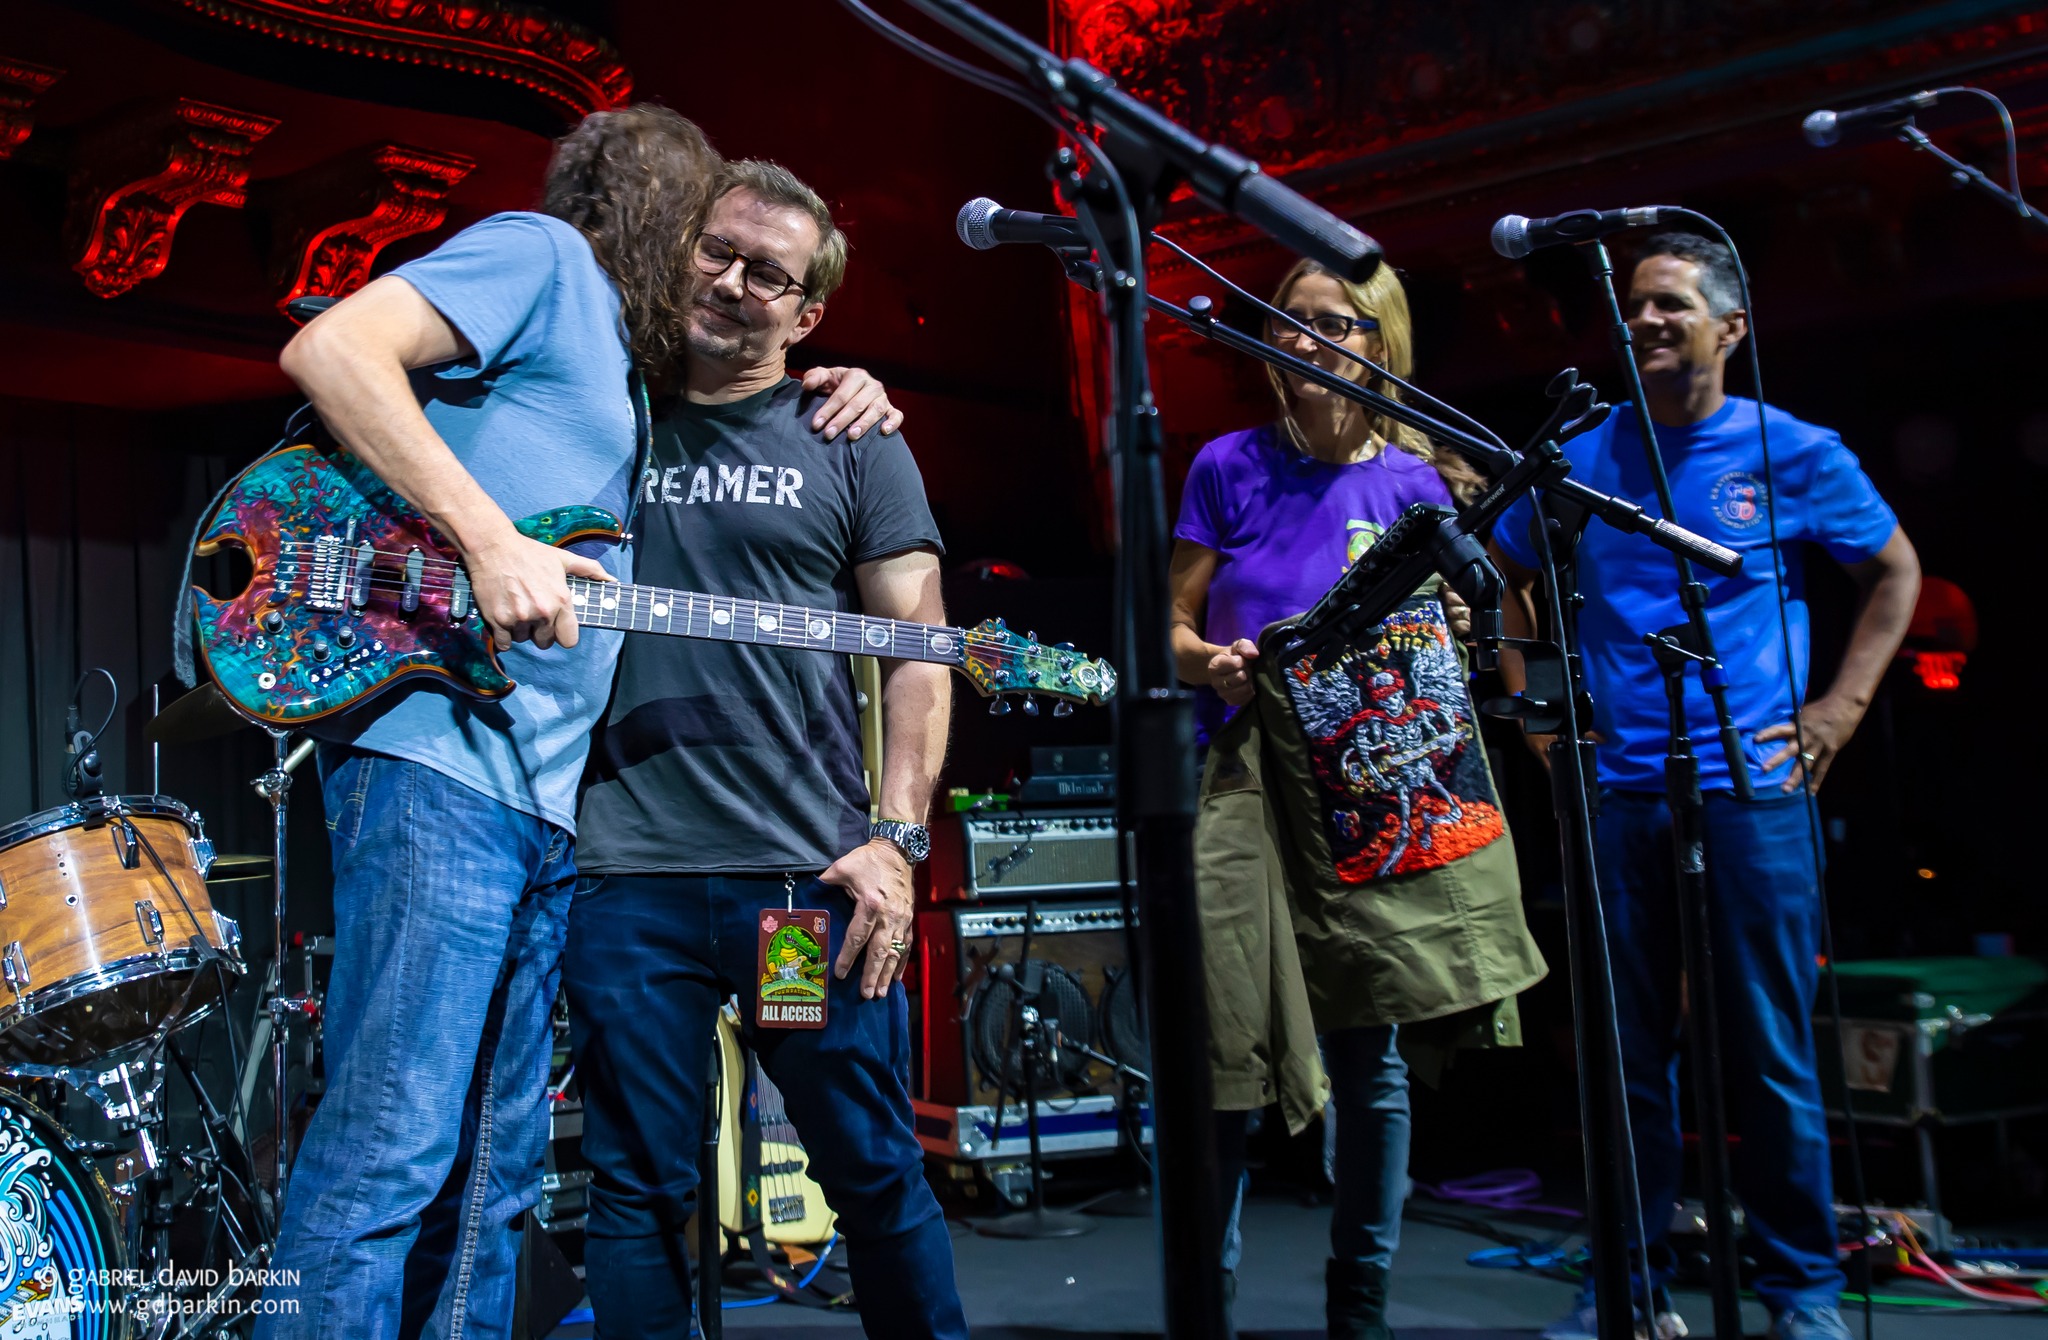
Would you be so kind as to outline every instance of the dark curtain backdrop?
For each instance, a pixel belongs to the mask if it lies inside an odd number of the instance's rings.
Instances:
[[[82,674],[95,665],[111,671],[120,685],[120,704],[100,743],[107,791],[145,795],[152,790],[150,749],[144,738],[152,686],[159,686],[166,706],[185,690],[171,676],[171,621],[187,542],[199,513],[228,475],[270,445],[290,406],[271,403],[195,412],[146,414],[52,402],[0,398],[0,826],[66,802],[65,709]],[[160,791],[199,810],[218,852],[268,852],[269,812],[247,784],[266,767],[271,742],[257,730],[248,729],[209,741],[162,747]],[[295,776],[291,924],[325,933],[331,918],[317,779],[309,764]],[[251,953],[268,953],[268,895],[261,884],[232,884],[214,890],[222,909],[242,920]],[[92,728],[106,711],[106,685],[95,677],[83,693],[82,723]],[[234,575],[228,560],[200,564],[195,575],[213,590],[225,592]]]

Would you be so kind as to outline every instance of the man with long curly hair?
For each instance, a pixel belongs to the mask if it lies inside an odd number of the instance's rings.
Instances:
[[[537,1201],[547,1128],[544,1096],[554,1001],[574,877],[575,789],[621,646],[618,633],[579,632],[564,576],[624,577],[627,554],[560,551],[522,536],[508,518],[575,503],[629,515],[641,450],[634,371],[659,382],[678,375],[696,279],[690,248],[721,160],[696,125],[659,106],[594,114],[557,145],[541,211],[496,214],[372,284],[305,327],[281,358],[337,440],[429,519],[461,552],[480,612],[519,690],[501,703],[480,704],[429,688],[396,694],[315,730],[335,875],[336,952],[327,1003],[327,1090],[300,1148],[284,1209],[263,1336],[510,1335],[520,1215]],[[865,373],[815,369],[806,386],[839,388],[815,416],[825,431],[893,425],[897,416]]]

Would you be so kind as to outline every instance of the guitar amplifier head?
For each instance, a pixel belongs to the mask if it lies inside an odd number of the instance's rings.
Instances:
[[[932,862],[932,897],[944,900],[999,901],[1049,895],[1114,892],[1119,886],[1116,824],[1112,810],[1104,809],[963,814],[934,831],[934,858]]]

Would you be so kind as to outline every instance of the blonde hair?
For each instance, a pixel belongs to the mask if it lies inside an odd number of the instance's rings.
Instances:
[[[1387,373],[1406,381],[1413,373],[1413,331],[1406,291],[1392,266],[1382,263],[1367,280],[1360,284],[1336,275],[1310,259],[1296,262],[1277,287],[1271,305],[1284,309],[1293,287],[1307,274],[1327,275],[1336,282],[1357,314],[1375,320],[1382,357],[1375,361]],[[1383,441],[1434,465],[1455,497],[1466,501],[1484,487],[1485,479],[1460,457],[1435,451],[1426,435],[1381,413],[1370,414],[1369,429]],[[1292,400],[1281,371],[1268,365],[1267,374],[1279,408],[1279,427],[1290,443],[1305,454],[1308,449],[1305,436],[1294,416]],[[1402,400],[1401,389],[1374,370],[1356,370],[1364,385],[1391,399]]]

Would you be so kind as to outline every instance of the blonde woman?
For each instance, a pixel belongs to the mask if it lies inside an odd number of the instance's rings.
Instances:
[[[1328,1333],[1335,1340],[1392,1340],[1385,1318],[1387,1278],[1398,1240],[1410,1142],[1409,1065],[1395,1045],[1398,1026],[1411,1053],[1468,1011],[1481,1011],[1490,1043],[1517,1040],[1512,996],[1543,973],[1522,921],[1512,852],[1480,747],[1456,644],[1470,615],[1448,590],[1417,593],[1379,636],[1344,656],[1263,674],[1255,640],[1267,626],[1307,611],[1411,504],[1451,504],[1453,493],[1422,436],[1318,384],[1275,372],[1276,420],[1208,443],[1187,478],[1171,564],[1174,650],[1182,679],[1197,686],[1197,739],[1209,753],[1196,839],[1221,1161],[1229,1204],[1239,1199],[1248,1111],[1277,1101],[1290,1127],[1304,1125],[1321,1105],[1325,1070],[1336,1111],[1332,1253],[1326,1269]],[[1403,379],[1412,366],[1409,311],[1399,278],[1386,266],[1361,286],[1303,261],[1281,283],[1273,305],[1297,322]],[[1278,320],[1267,339],[1317,366],[1394,394],[1391,382]],[[1238,1239],[1233,1208],[1223,1264],[1234,1273]]]

